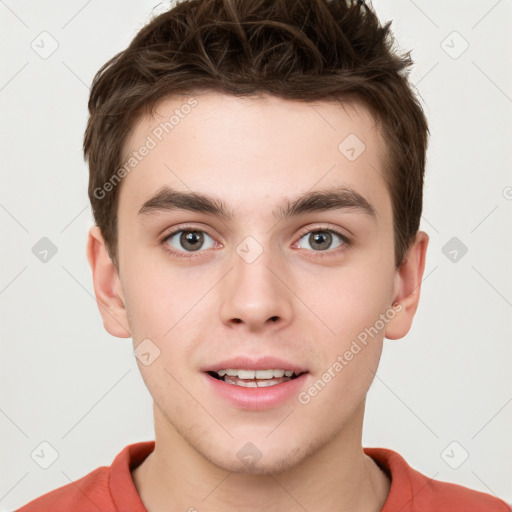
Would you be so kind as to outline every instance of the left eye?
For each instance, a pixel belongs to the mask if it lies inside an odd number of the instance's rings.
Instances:
[[[333,249],[343,245],[345,241],[343,236],[333,231],[329,230],[317,230],[308,233],[299,240],[299,244],[301,240],[305,239],[312,249],[316,251],[324,251],[330,248]],[[331,247],[333,241],[333,236],[338,238],[340,241],[337,246]],[[299,248],[303,248],[299,245]]]
[[[208,249],[214,247],[215,241],[203,231],[195,230],[181,230],[171,234],[165,239],[165,243],[169,243],[173,248],[179,251],[183,251],[183,249],[187,252],[195,252],[201,249]],[[205,246],[205,239],[209,239],[209,245]]]

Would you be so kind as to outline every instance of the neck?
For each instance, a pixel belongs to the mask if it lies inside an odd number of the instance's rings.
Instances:
[[[209,461],[190,445],[178,432],[163,421],[162,414],[155,405],[155,449],[132,473],[134,483],[148,512],[162,512],[170,510],[198,510],[206,512],[235,512],[241,509],[248,512],[264,511],[269,512],[286,510],[291,512],[325,510],[335,510],[341,512],[380,512],[389,493],[390,480],[371,458],[364,454],[361,444],[362,420],[364,409],[363,404],[353,423],[345,425],[339,433],[296,466],[283,472],[261,474],[239,473],[227,471]]]

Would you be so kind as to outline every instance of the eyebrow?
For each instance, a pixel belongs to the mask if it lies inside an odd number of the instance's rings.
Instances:
[[[339,187],[329,189],[307,192],[293,199],[286,199],[283,205],[271,213],[278,221],[312,212],[339,210],[356,210],[371,217],[376,218],[376,210],[361,194],[347,187]],[[157,191],[151,198],[144,202],[137,215],[144,215],[175,210],[182,210],[213,215],[228,220],[236,217],[236,210],[232,209],[221,199],[194,192],[177,191],[165,185]]]

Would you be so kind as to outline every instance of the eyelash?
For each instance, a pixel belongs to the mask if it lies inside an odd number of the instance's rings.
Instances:
[[[161,243],[167,252],[179,258],[190,258],[194,257],[194,252],[188,253],[185,251],[177,251],[169,248],[166,242],[179,232],[197,231],[206,234],[212,238],[206,231],[190,225],[180,226],[181,227],[166,235],[161,241]],[[327,232],[337,234],[343,242],[342,246],[336,248],[334,252],[338,252],[336,249],[343,250],[350,247],[352,243],[348,237],[335,228],[319,227],[318,228],[308,229],[305,230],[298,235],[298,241],[305,235],[309,233],[320,232]],[[333,250],[328,250],[324,251],[312,251],[318,253],[313,257],[320,258],[331,257],[333,254]],[[205,251],[197,251],[201,253]]]

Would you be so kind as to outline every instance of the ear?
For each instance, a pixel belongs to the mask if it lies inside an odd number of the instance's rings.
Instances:
[[[127,338],[131,336],[125,303],[117,270],[112,261],[108,253],[103,236],[99,227],[95,225],[89,230],[87,246],[87,257],[92,270],[95,295],[105,329],[113,336],[123,338]]]
[[[399,339],[405,336],[409,331],[419,303],[421,284],[424,273],[426,254],[429,238],[426,233],[419,231],[416,236],[415,240],[408,251],[403,263],[396,272],[395,283],[395,289],[394,308],[397,313],[395,317],[387,323],[385,333],[385,337],[389,339]]]

